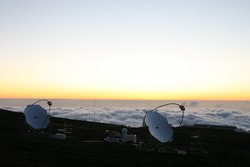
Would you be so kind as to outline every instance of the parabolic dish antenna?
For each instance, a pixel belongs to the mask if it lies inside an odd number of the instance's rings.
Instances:
[[[169,124],[168,123],[167,119],[160,114],[161,113],[155,112],[147,112],[145,116],[145,122],[148,127],[151,134],[153,136],[158,140],[163,143],[171,141],[173,136],[173,131]]]
[[[183,105],[181,105],[174,103],[168,103],[155,108],[154,109],[147,112],[144,118],[143,123],[144,126],[148,126],[149,131],[153,137],[154,137],[158,140],[163,143],[172,141],[173,135],[173,130],[170,126],[167,119],[159,113],[157,111],[159,108],[170,105],[177,105],[182,111],[182,117],[179,125],[180,127],[183,121],[185,108]]]
[[[31,105],[29,105],[27,106],[24,111],[25,119],[28,125],[35,129],[44,129],[48,127],[50,120],[50,116],[48,114],[46,110],[39,105],[35,105],[35,103]],[[49,100],[48,102],[49,108],[52,104]],[[41,101],[40,99],[38,102]]]

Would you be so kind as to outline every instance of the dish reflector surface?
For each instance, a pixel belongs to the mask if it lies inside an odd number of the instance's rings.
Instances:
[[[24,111],[25,119],[27,123],[28,124],[35,129],[43,129],[47,128],[47,127],[49,123],[49,115],[48,115],[46,110],[39,105],[28,105],[25,109]]]
[[[153,136],[162,143],[171,141],[172,139],[173,134],[173,130],[172,129],[168,123],[167,119],[160,114],[161,113],[155,112],[147,112],[145,116],[145,122],[148,127],[151,134]]]

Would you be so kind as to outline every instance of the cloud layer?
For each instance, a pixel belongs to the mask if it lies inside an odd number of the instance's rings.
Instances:
[[[148,109],[142,108],[138,108],[112,107],[98,107],[94,109],[93,107],[53,107],[51,111],[51,115],[55,117],[69,118],[71,119],[91,121],[116,124],[129,126],[134,127],[138,127],[142,126],[143,117]],[[214,107],[209,108],[205,107],[196,107],[200,104],[197,102],[185,103],[186,107],[185,115],[183,125],[202,124],[224,125],[235,126],[244,130],[250,130],[250,113],[244,112],[236,109],[228,108],[230,109],[223,108],[222,109],[223,105],[217,105]],[[181,111],[177,110],[167,109],[165,108],[158,111],[168,119],[169,123],[174,125],[178,125],[181,119]],[[25,107],[1,107],[13,111],[23,111]]]

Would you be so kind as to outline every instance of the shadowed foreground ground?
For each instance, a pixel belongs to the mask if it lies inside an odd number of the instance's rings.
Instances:
[[[146,146],[141,149],[136,149],[136,145],[122,144],[114,144],[102,142],[104,137],[104,131],[107,129],[120,131],[122,126],[81,121],[58,118],[53,118],[49,130],[51,134],[55,133],[58,128],[67,128],[71,133],[70,138],[63,140],[50,138],[46,133],[42,136],[33,132],[25,123],[23,114],[2,110],[0,108],[0,166],[37,166],[54,166],[59,167],[63,166],[67,167],[72,166],[90,166],[94,167],[101,166],[153,166],[158,167],[197,166],[201,167],[212,166],[216,167],[223,166],[238,166],[250,167],[250,134],[240,133],[229,130],[205,128],[183,127],[174,129],[174,141],[166,146],[159,143],[151,137],[146,128],[129,128],[129,133],[137,134],[138,140],[146,143]],[[87,141],[100,141],[98,142],[85,142]]]

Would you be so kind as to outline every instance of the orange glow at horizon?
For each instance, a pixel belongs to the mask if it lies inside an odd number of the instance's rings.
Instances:
[[[30,99],[39,98],[62,99],[92,99],[115,100],[234,100],[238,101],[245,100],[250,100],[250,91],[246,92],[243,94],[236,91],[226,92],[228,91],[191,91],[193,90],[187,91],[177,91],[165,90],[167,91],[152,90],[148,91],[144,90],[113,90],[91,89],[74,89],[63,87],[59,88],[53,87],[39,87],[27,88],[1,87],[0,90],[1,93],[0,98],[19,98]]]

